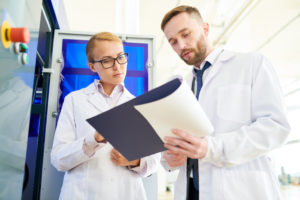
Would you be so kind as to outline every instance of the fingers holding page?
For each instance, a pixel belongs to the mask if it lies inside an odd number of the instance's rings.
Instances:
[[[106,139],[98,132],[96,131],[94,135],[95,139],[98,143],[106,143]]]
[[[177,129],[173,129],[172,132],[178,137],[165,137],[165,142],[164,146],[169,150],[176,153],[183,154],[191,158],[197,159],[201,159],[202,158],[206,155],[207,149],[207,140],[204,138],[197,137],[185,131]]]
[[[163,153],[163,157],[168,164],[169,166],[174,167],[178,167],[182,165],[186,162],[187,158],[187,156],[183,154],[178,153],[168,150],[164,152]]]
[[[131,161],[128,161],[120,152],[115,149],[114,148],[111,152],[111,158],[112,162],[116,164],[116,165],[123,166],[127,166],[134,167],[139,166],[140,162],[140,159],[135,160]]]

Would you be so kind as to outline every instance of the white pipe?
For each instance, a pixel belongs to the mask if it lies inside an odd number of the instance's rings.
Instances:
[[[219,43],[225,36],[225,35],[229,33],[229,31],[233,31],[234,26],[238,25],[250,12],[260,0],[249,0],[246,4],[246,5],[242,7],[238,13],[232,18],[228,24],[223,30],[221,34],[214,40],[213,44],[215,45]]]
[[[257,51],[261,49],[265,46],[271,41],[284,30],[290,25],[299,17],[300,17],[300,13],[299,13],[291,19],[285,24],[282,26],[271,36],[257,48]]]

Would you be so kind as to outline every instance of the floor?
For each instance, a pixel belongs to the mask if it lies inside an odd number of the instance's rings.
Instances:
[[[299,200],[300,198],[300,186],[282,186],[282,188],[281,188],[283,200]],[[170,191],[166,192],[159,193],[158,200],[173,200],[173,193]]]
[[[300,186],[282,186],[281,191],[282,191],[282,195],[284,200],[299,200],[300,198]]]
[[[163,193],[159,193],[158,198],[158,200],[173,200],[173,193],[171,192],[165,192]]]

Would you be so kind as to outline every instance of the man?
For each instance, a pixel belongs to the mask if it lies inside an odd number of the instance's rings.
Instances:
[[[290,128],[285,115],[282,94],[278,79],[272,66],[266,58],[256,53],[236,53],[221,49],[214,49],[208,38],[209,32],[209,25],[204,22],[198,10],[188,6],[179,6],[168,12],[162,21],[161,28],[174,51],[188,64],[194,66],[192,80],[187,80],[214,127],[214,132],[210,135],[203,138],[196,137],[186,131],[176,129],[172,130],[175,137],[165,137],[165,146],[168,150],[163,153],[163,164],[169,171],[179,167],[180,171],[175,186],[175,199],[228,200],[271,200],[280,199],[279,185],[276,176],[273,172],[269,157],[266,154],[273,149],[282,145],[287,137]]]

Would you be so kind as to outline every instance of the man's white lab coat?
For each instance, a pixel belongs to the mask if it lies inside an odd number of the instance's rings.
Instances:
[[[281,146],[284,142],[288,135],[290,128],[285,115],[282,93],[277,76],[272,66],[266,58],[259,54],[253,53],[235,53],[225,50],[221,54],[206,76],[199,97],[199,101],[212,123],[215,130],[213,134],[207,137],[208,143],[208,151],[206,155],[203,159],[198,161],[199,165],[199,200],[274,200],[280,199],[280,192],[277,178],[273,171],[270,160],[266,153],[273,149]],[[180,171],[175,186],[175,200],[186,200],[186,165],[180,167]],[[186,81],[191,83],[192,75]],[[163,164],[168,168],[167,164],[163,160]]]
[[[88,87],[72,93],[65,98],[63,106],[58,123],[54,140],[53,147],[51,154],[51,163],[60,171],[65,171],[64,182],[61,190],[60,199],[81,200],[96,200],[101,199],[118,200],[122,199],[139,200],[147,199],[146,197],[141,177],[147,176],[155,172],[159,163],[160,155],[158,154],[142,158],[140,164],[141,168],[146,165],[146,171],[135,167],[135,171],[127,168],[115,165],[111,160],[110,153],[113,147],[109,143],[100,145],[94,155],[90,157],[85,154],[82,148],[84,140],[88,141],[94,138],[95,129],[85,120],[109,109],[110,109],[102,95],[97,90],[96,86],[92,82]],[[124,88],[124,91],[120,98],[118,104],[123,103],[135,97]]]

